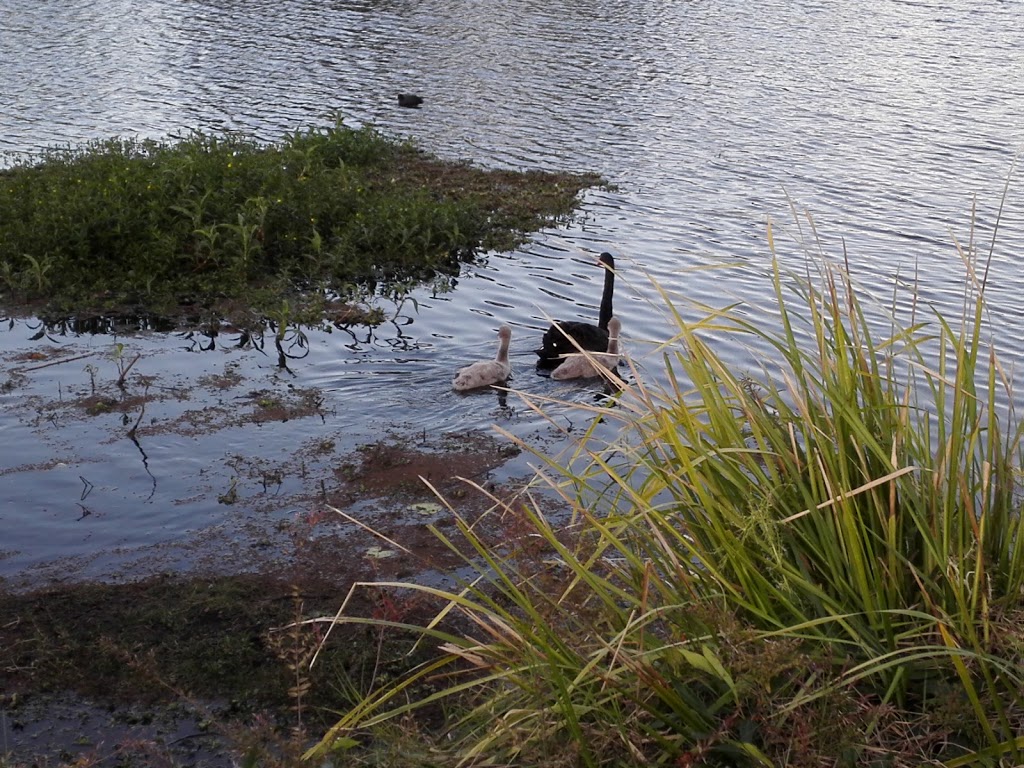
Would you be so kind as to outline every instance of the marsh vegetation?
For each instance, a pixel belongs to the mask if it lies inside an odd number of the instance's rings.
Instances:
[[[822,260],[817,279],[785,273],[776,262],[772,290],[780,324],[766,328],[735,307],[688,322],[676,308],[681,297],[661,292],[678,330],[663,354],[670,384],[645,383],[636,370],[615,400],[592,409],[595,420],[614,420],[622,429],[609,441],[591,430],[568,456],[537,455],[539,478],[512,501],[493,498],[489,515],[513,523],[519,535],[489,539],[477,521],[455,518],[470,547],[461,549],[472,573],[458,589],[418,588],[438,603],[436,615],[415,630],[438,651],[414,671],[369,689],[307,756],[369,747],[370,764],[393,752],[397,734],[410,734],[434,751],[436,765],[765,765],[814,766],[1020,765],[1024,757],[1024,564],[1020,488],[1022,426],[1003,410],[1013,400],[1011,380],[986,341],[983,276],[968,251],[965,313],[953,319],[917,307],[909,327],[894,318],[884,334],[867,319],[857,288],[842,269]],[[755,374],[731,370],[714,348],[724,334],[770,346],[779,365]],[[339,622],[410,629],[416,622],[382,621],[343,609]],[[415,731],[416,714],[445,710],[444,727]],[[552,492],[573,509],[570,521],[549,513]],[[424,696],[410,691],[426,680],[444,683]]]
[[[324,295],[354,301],[378,291],[397,296],[426,281],[443,291],[458,274],[460,264],[490,250],[508,250],[531,232],[571,216],[581,189],[602,183],[597,175],[487,170],[465,163],[444,161],[367,128],[347,128],[339,118],[332,126],[294,131],[279,143],[268,144],[234,134],[219,135],[197,132],[167,141],[116,138],[79,147],[51,148],[39,157],[21,159],[0,174],[0,299],[4,304],[44,302],[57,313],[130,309],[138,313],[175,315],[182,308],[224,307],[228,302],[275,312],[290,298],[295,317],[322,315]]]

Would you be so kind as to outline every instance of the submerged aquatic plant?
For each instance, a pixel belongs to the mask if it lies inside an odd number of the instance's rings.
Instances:
[[[638,372],[611,407],[592,408],[601,419],[619,421],[622,430],[605,443],[593,429],[577,442],[573,457],[545,457],[537,480],[510,500],[492,497],[491,524],[454,517],[463,545],[437,531],[477,575],[457,590],[393,583],[437,597],[443,607],[426,627],[392,623],[437,644],[437,657],[410,674],[367,692],[308,754],[321,756],[412,713],[444,704],[447,717],[434,746],[460,765],[494,764],[837,765],[1024,761],[1024,554],[1019,493],[1022,426],[1001,416],[1000,402],[1012,402],[1011,382],[984,338],[984,286],[968,253],[962,253],[968,274],[965,311],[955,322],[917,307],[910,325],[879,334],[868,319],[850,275],[821,257],[817,279],[785,274],[774,258],[772,282],[778,325],[758,324],[734,307],[687,322],[664,290],[678,333],[663,349],[668,384],[645,382]],[[708,338],[740,338],[773,352],[773,367],[756,376],[730,370]],[[345,615],[345,605],[332,621],[383,623]],[[570,510],[558,515],[552,494]]]

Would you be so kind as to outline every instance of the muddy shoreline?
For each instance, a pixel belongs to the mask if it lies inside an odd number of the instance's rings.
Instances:
[[[230,546],[208,542],[208,551],[190,572],[121,574],[114,582],[79,582],[69,573],[67,582],[0,590],[0,688],[5,766],[89,765],[116,757],[119,765],[167,764],[225,766],[236,764],[240,755],[274,753],[287,765],[332,720],[327,710],[344,708],[337,689],[401,671],[416,660],[405,656],[411,638],[354,626],[336,631],[313,673],[296,671],[318,642],[323,629],[286,630],[293,621],[334,614],[354,583],[393,580],[452,585],[466,562],[442,543],[431,528],[458,540],[450,514],[500,527],[502,520],[487,520],[491,494],[512,492],[489,484],[488,475],[517,452],[484,434],[445,436],[440,445],[383,441],[365,446],[338,464],[347,491],[323,501],[311,500],[309,514],[287,526],[236,531]],[[350,606],[349,614],[412,620],[436,608],[408,595],[364,587]],[[370,503],[379,507],[377,534],[345,518],[348,509]],[[421,478],[428,478],[453,509],[449,511]],[[296,674],[305,690],[302,704],[295,699]],[[171,560],[184,556],[171,546],[163,553]],[[460,476],[487,488],[486,493],[463,481]]]
[[[206,490],[223,514],[216,524],[143,547],[64,558],[0,580],[0,767],[116,764],[233,766],[250,756],[270,764],[289,765],[346,704],[346,695],[411,666],[410,637],[350,625],[334,632],[313,673],[301,671],[322,628],[284,629],[306,618],[334,615],[354,583],[390,580],[452,586],[467,569],[466,560],[437,535],[459,542],[454,515],[501,533],[503,526],[515,524],[492,513],[495,498],[512,496],[528,476],[512,480],[508,471],[521,449],[483,430],[433,434],[391,428],[347,451],[330,438],[307,440],[274,465],[239,459],[235,483]],[[324,397],[313,387],[266,388],[232,366],[190,384],[206,392],[206,407],[188,407],[164,418],[161,401],[200,400],[186,385],[162,386],[143,361],[121,383],[82,370],[78,386],[46,401],[33,395],[21,402],[22,418],[38,420],[38,429],[107,428],[110,440],[137,440],[141,451],[166,435],[212,440],[224,429],[251,430],[324,419]],[[367,587],[358,590],[348,613],[412,621],[437,609],[408,594]],[[3,360],[8,390],[18,394],[31,370],[75,355],[71,347],[44,347]],[[50,467],[22,464],[2,469],[0,477],[60,470],[56,455]],[[83,490],[82,515],[103,514]]]

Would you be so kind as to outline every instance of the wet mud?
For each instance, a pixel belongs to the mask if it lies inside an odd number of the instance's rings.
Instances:
[[[473,552],[459,553],[440,537],[459,543],[456,517],[491,528],[495,537],[512,522],[494,512],[495,499],[513,495],[519,483],[495,483],[493,474],[516,457],[520,449],[485,432],[427,434],[394,427],[346,451],[342,437],[319,436],[301,440],[283,456],[242,455],[227,458],[234,481],[226,486],[209,483],[200,494],[224,513],[219,521],[166,541],[127,549],[120,558],[110,551],[59,559],[0,582],[0,766],[59,765],[236,765],[248,755],[270,764],[290,765],[351,695],[381,674],[393,675],[412,664],[410,636],[348,625],[335,632],[313,672],[303,671],[323,635],[323,625],[297,625],[303,619],[334,614],[354,583],[392,580],[455,586]],[[48,399],[32,393],[18,402],[20,417],[45,429],[83,423],[98,446],[129,440],[143,452],[162,437],[211,440],[222,432],[322,420],[330,407],[316,387],[257,387],[240,367],[229,366],[189,382],[142,374],[142,363],[122,380],[83,381]],[[349,612],[412,621],[438,609],[410,592],[365,587],[350,602]],[[69,361],[72,350],[44,347],[3,361],[9,392],[40,367]],[[0,479],[60,469],[60,456],[49,461],[14,464],[0,469]],[[83,484],[81,515],[100,514]],[[90,577],[90,560],[102,560],[101,577]],[[90,355],[73,361],[88,366]]]

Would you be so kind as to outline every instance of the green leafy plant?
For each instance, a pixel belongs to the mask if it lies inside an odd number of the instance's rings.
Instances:
[[[141,353],[137,353],[129,360],[127,355],[125,355],[125,348],[123,343],[117,342],[109,354],[110,359],[113,360],[117,367],[118,373],[116,384],[121,390],[125,388],[126,379],[128,374],[141,357]]]
[[[75,148],[57,147],[0,173],[0,278],[15,300],[47,299],[65,308],[107,308],[143,303],[151,308],[214,303],[225,298],[251,298],[257,305],[267,287],[298,292],[342,289],[353,284],[372,295],[376,289],[458,272],[459,264],[482,249],[515,245],[528,232],[569,216],[577,204],[577,192],[601,181],[594,175],[495,172],[440,160],[368,129],[349,129],[338,118],[333,125],[294,132],[271,145],[235,134],[219,135],[194,132],[167,142],[116,138]]]

